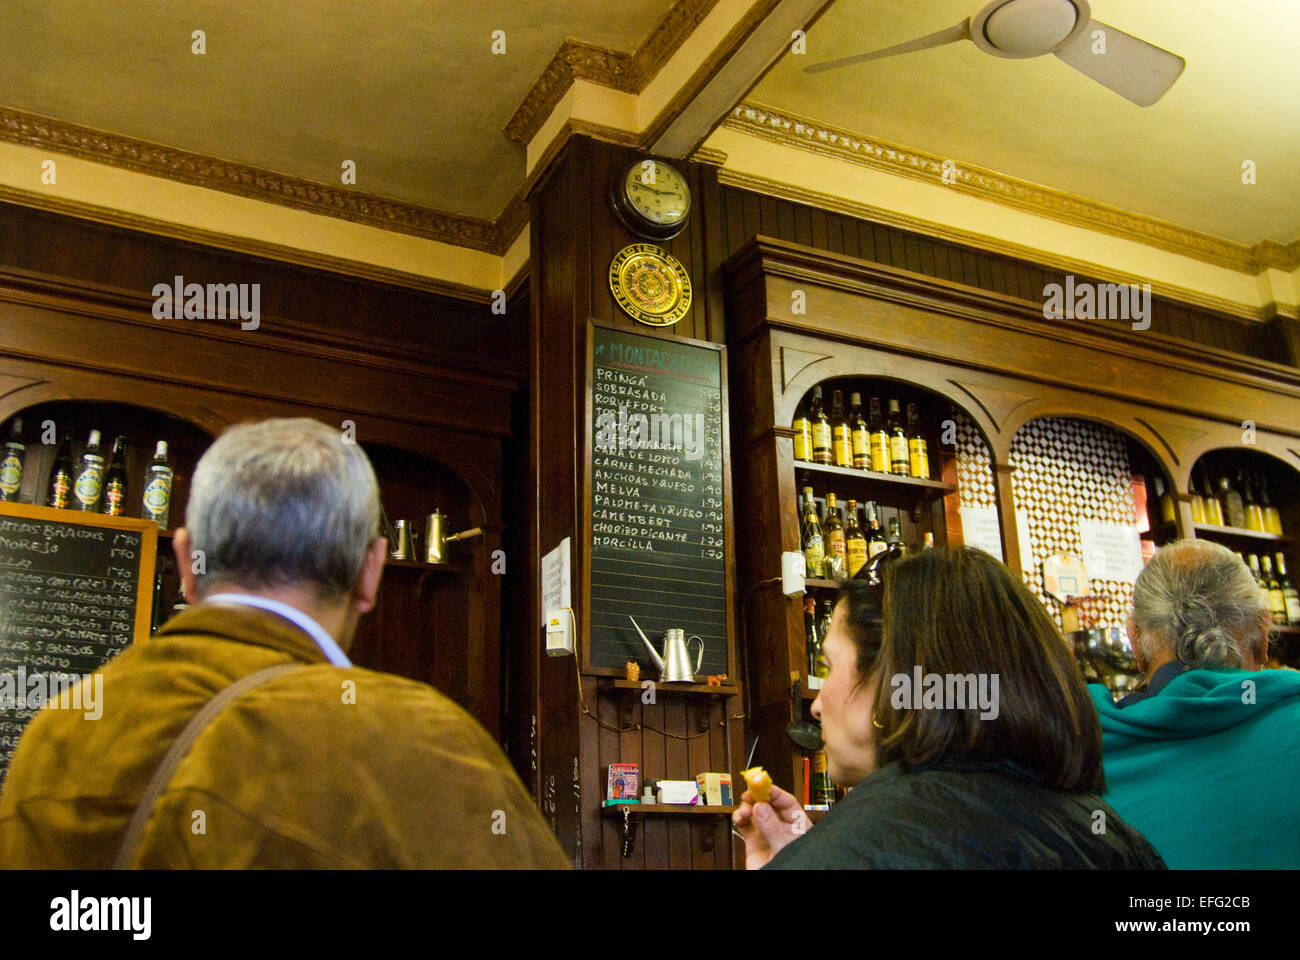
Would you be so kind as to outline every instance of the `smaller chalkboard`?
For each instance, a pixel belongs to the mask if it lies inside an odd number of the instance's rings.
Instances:
[[[0,503],[0,781],[27,722],[45,702],[53,702],[128,646],[149,636],[158,529],[154,522],[12,503]]]

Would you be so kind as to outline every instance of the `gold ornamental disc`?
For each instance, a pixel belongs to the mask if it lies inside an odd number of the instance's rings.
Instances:
[[[654,326],[667,326],[677,323],[689,310],[692,298],[690,281],[686,270],[680,262],[653,244],[640,243],[630,245],[620,250],[611,263],[609,278],[611,290],[620,307],[637,321]]]

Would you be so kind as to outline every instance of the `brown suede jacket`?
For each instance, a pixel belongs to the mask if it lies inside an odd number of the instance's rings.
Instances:
[[[267,681],[230,704],[200,736],[155,806],[132,866],[143,868],[567,868],[569,862],[497,743],[467,712],[431,687],[392,675],[330,665],[309,635],[276,614],[248,607],[201,605],[177,615],[153,638],[127,650],[103,668],[103,717],[86,720],[82,711],[45,708],[31,720],[17,747],[0,796],[0,868],[106,868],[112,865],[128,823],[164,753],[196,712],[225,686],[242,677],[278,663],[301,662],[310,666]]]

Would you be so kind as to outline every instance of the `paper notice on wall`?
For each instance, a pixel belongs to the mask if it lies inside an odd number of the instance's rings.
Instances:
[[[1019,542],[1019,550],[1022,573],[1034,574],[1035,570],[1035,564],[1028,517],[1027,512],[1017,511],[1016,516],[1017,534]]]
[[[1136,526],[1080,519],[1079,526],[1083,558],[1089,577],[1093,579],[1133,583],[1143,568],[1143,562],[1140,536]]]
[[[988,506],[962,505],[960,509],[963,541],[965,545],[983,550],[1001,561],[1004,560],[1001,538],[1001,530],[997,508]]]
[[[543,557],[541,567],[541,611],[542,627],[547,626],[549,610],[571,607],[571,538],[565,537],[558,546]]]

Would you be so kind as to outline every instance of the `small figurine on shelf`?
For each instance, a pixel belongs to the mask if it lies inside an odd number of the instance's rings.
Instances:
[[[710,675],[706,677],[706,686],[722,686],[728,676],[725,674],[721,674],[719,675]]]
[[[625,675],[627,680],[631,682],[637,682],[640,678],[640,666],[638,662],[630,660],[625,664]]]

